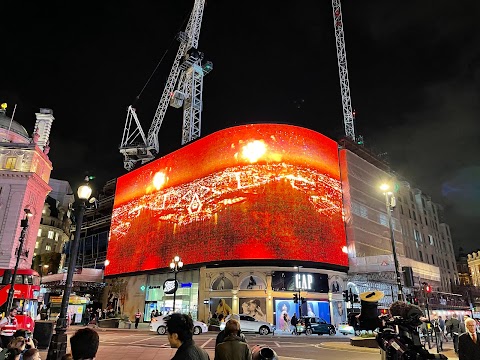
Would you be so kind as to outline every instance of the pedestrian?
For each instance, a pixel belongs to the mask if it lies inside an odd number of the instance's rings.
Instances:
[[[161,315],[158,310],[157,308],[155,311],[154,317],[155,316],[156,317],[161,316]]]
[[[223,342],[215,346],[215,360],[252,360],[252,353],[247,344],[238,335],[240,332],[240,322],[234,319],[231,319],[227,321],[224,331],[226,336]]]
[[[441,332],[441,336],[444,341],[445,339],[445,342],[449,342],[448,341],[446,334],[445,335],[446,324],[445,320],[441,317],[443,316],[438,316],[439,328],[440,326]]]
[[[138,325],[141,317],[142,315],[142,314],[139,309],[137,309],[137,313],[135,315],[135,329],[138,329]]]
[[[155,316],[155,310],[152,310],[150,316],[151,314],[151,318],[152,320]]]
[[[17,308],[11,308],[9,314],[9,315],[4,317],[0,322],[0,337],[2,341],[2,347],[5,349],[13,338],[14,333],[17,329],[17,321],[16,317],[17,313]]]
[[[465,325],[467,330],[464,334],[460,335],[458,343],[458,348],[459,360],[476,360],[480,359],[480,347],[479,334],[476,328],[476,323],[474,319],[469,318],[465,320]]]
[[[443,338],[441,329],[439,325],[439,322],[438,317],[436,320],[435,318],[432,322],[433,329],[435,333],[437,343],[438,351],[443,351]]]
[[[291,324],[293,327],[292,333],[295,335],[298,335],[297,329],[298,319],[296,316],[296,313],[294,313],[291,319]]]
[[[237,321],[238,323],[239,321],[239,330],[237,334],[237,335],[243,342],[247,343],[245,336],[241,331],[240,326],[241,328],[240,321],[240,316],[237,314],[233,314],[229,316],[228,315],[228,320],[227,322],[232,319]],[[215,346],[216,346],[224,341],[227,335],[226,336],[226,331],[225,329],[221,331],[220,331],[216,338],[216,342]]]
[[[172,360],[210,360],[208,353],[200,347],[196,345],[193,339],[193,321],[186,314],[174,313],[166,320],[168,341],[169,341],[171,347],[177,349],[176,353]]]
[[[466,320],[471,317],[468,315],[464,315],[463,318],[463,320],[460,324],[460,334],[462,334],[466,332],[467,331],[466,328]]]
[[[454,350],[457,355],[458,353],[458,344],[460,328],[460,323],[458,319],[457,320],[457,316],[454,312],[450,321],[450,330],[452,338],[454,345]]]
[[[74,335],[70,338],[71,352],[73,360],[94,360],[99,346],[99,337],[98,333],[94,330],[90,328],[83,328],[76,331]]]

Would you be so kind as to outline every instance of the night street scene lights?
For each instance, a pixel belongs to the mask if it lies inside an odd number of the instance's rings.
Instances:
[[[396,205],[396,200],[394,195],[392,191],[390,191],[391,187],[388,183],[384,183],[380,185],[380,190],[384,193],[385,197],[386,210],[387,212],[390,234],[394,263],[396,279],[398,290],[398,300],[403,301],[403,291],[400,274],[396,246],[395,242],[393,225],[392,214],[393,209]]]
[[[170,269],[175,272],[174,273],[174,277],[175,287],[173,294],[173,301],[172,312],[175,312],[176,295],[177,285],[177,274],[183,266],[184,265],[179,256],[177,254],[172,260],[170,264]]]
[[[6,301],[7,306],[4,312],[8,312],[12,307],[13,303],[14,289],[14,285],[16,277],[20,259],[22,255],[23,243],[24,243],[26,234],[29,224],[28,222],[30,217],[33,215],[29,209],[25,208],[24,210],[25,214],[25,218],[20,221],[20,227],[22,228],[19,240],[19,245],[16,251],[16,262],[10,283],[10,287],[8,292],[7,303]]]
[[[75,233],[74,238],[71,242],[70,247],[69,262],[67,272],[67,276],[63,293],[60,313],[56,324],[55,333],[52,337],[47,356],[47,360],[60,360],[66,352],[67,344],[67,337],[66,333],[67,327],[67,313],[70,295],[72,289],[73,277],[75,270],[79,243],[84,214],[87,204],[91,204],[95,202],[95,198],[90,198],[92,190],[88,183],[90,177],[85,177],[85,183],[80,186],[77,191],[78,201],[75,207],[77,212],[76,217]]]

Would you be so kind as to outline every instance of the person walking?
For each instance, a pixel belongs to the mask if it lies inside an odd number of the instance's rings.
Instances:
[[[455,312],[450,320],[450,330],[453,342],[454,342],[454,349],[456,354],[458,354],[458,344],[460,328],[460,322],[457,318],[457,314],[456,316]]]
[[[142,315],[142,314],[138,308],[137,311],[135,315],[135,329],[138,329],[139,322]]]
[[[167,336],[171,347],[177,349],[175,356],[170,360],[210,360],[208,353],[200,347],[196,345],[193,339],[193,320],[186,315],[178,313],[173,313],[166,322],[167,328]]]
[[[447,337],[445,333],[446,327],[446,323],[442,316],[438,316],[438,318],[439,326],[441,330],[441,334],[440,334],[443,340],[445,340],[445,342],[449,342],[448,341]]]
[[[459,360],[476,360],[480,359],[480,348],[479,333],[477,332],[475,319],[469,318],[465,320],[466,332],[459,336],[458,347]]]
[[[7,349],[8,344],[13,338],[14,333],[17,329],[17,321],[16,317],[17,313],[17,308],[11,308],[9,314],[9,315],[4,317],[0,322],[0,337],[2,341],[2,347]]]
[[[298,335],[297,329],[298,319],[296,316],[296,313],[294,313],[291,319],[291,324],[293,327],[292,334],[297,335]]]
[[[240,332],[240,324],[237,320],[231,319],[227,321],[225,328],[225,332],[226,336],[223,342],[215,346],[215,360],[252,360],[252,353],[248,346],[238,335]]]

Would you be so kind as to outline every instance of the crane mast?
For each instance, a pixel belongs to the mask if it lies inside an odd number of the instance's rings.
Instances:
[[[348,71],[343,26],[343,22],[341,8],[341,4],[340,0],[332,0],[333,13],[337,55],[341,92],[343,112],[344,121],[345,135],[353,141],[355,141],[354,118],[354,114],[352,110]]]
[[[132,106],[128,107],[126,120],[120,149],[120,153],[124,156],[124,168],[129,171],[133,169],[138,162],[144,164],[154,159],[159,152],[158,134],[160,129],[167,109],[169,105],[178,108],[183,107],[182,145],[200,137],[201,127],[203,77],[213,69],[212,62],[203,62],[203,54],[197,50],[204,8],[205,0],[196,0],[184,32],[180,32],[176,38],[181,42],[160,100],[154,115],[152,123],[146,137],[135,110]],[[177,90],[174,90],[177,83]]]

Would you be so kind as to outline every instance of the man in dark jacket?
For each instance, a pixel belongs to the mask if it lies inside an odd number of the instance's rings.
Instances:
[[[296,313],[294,313],[291,319],[291,324],[293,327],[292,334],[298,335],[297,328],[298,320],[296,316]]]
[[[465,320],[466,332],[459,337],[458,351],[459,355],[459,360],[473,360],[480,359],[480,345],[479,334],[476,330],[476,323],[474,319],[469,318]]]
[[[216,346],[221,343],[224,342],[225,338],[227,337],[225,327],[224,329],[220,331],[216,338],[216,342],[215,346]],[[238,321],[240,325],[240,316],[237,314],[233,314],[228,316],[227,316],[226,320],[227,322],[231,319]],[[247,343],[245,336],[241,331],[241,329],[240,328],[237,334],[236,334],[240,339],[242,341],[246,343]]]
[[[166,322],[168,339],[172,348],[177,348],[177,351],[172,360],[210,360],[208,353],[204,350],[195,344],[192,338],[193,336],[193,321],[188,315],[175,313],[169,316]]]
[[[450,330],[452,338],[454,343],[454,347],[455,353],[459,354],[458,353],[458,342],[460,330],[460,321],[457,319],[457,315],[454,313],[451,318],[449,326],[450,326]]]
[[[226,336],[223,342],[217,345],[215,349],[215,360],[252,360],[252,354],[247,344],[241,340],[241,338],[237,335],[240,331],[240,324],[237,320],[231,319],[226,323],[225,332]]]

